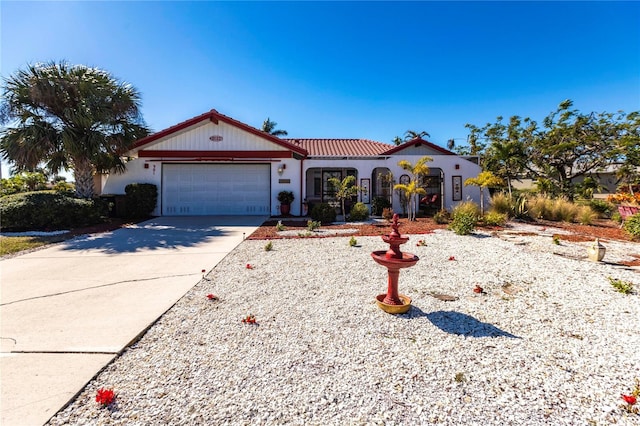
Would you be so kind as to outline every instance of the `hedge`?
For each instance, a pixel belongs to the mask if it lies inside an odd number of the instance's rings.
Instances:
[[[0,198],[0,216],[2,229],[15,231],[32,230],[59,230],[91,225],[103,222],[108,213],[108,209],[105,203],[100,200],[94,200],[80,199],[66,194],[53,191],[38,191],[13,194]]]

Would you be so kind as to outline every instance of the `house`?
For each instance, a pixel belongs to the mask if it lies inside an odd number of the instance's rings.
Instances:
[[[277,194],[283,190],[293,191],[295,198],[290,210],[293,215],[305,215],[307,204],[331,200],[328,178],[335,177],[341,179],[348,175],[355,175],[358,184],[368,190],[357,197],[370,207],[374,197],[385,197],[392,201],[394,210],[400,213],[403,209],[400,196],[392,191],[393,183],[408,183],[410,176],[397,165],[400,160],[406,160],[413,164],[427,154],[434,160],[429,165],[431,175],[423,182],[428,195],[421,200],[438,208],[450,209],[461,200],[469,199],[479,202],[479,188],[462,186],[467,178],[477,176],[482,169],[471,159],[459,156],[428,141],[418,138],[398,146],[362,139],[283,139],[273,136],[218,112],[212,110],[139,140],[127,155],[130,159],[123,174],[111,174],[100,179],[101,193],[106,194],[124,194],[124,187],[130,183],[152,183],[158,187],[158,203],[153,215],[280,215]]]

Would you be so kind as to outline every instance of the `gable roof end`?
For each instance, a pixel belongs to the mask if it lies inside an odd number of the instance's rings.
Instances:
[[[149,144],[195,125],[205,120],[209,120],[216,125],[221,121],[265,139],[299,154],[305,157],[309,154],[307,151],[299,146],[292,144],[285,140],[277,137],[222,114],[213,109],[207,112],[150,135],[137,141],[134,146],[134,150],[138,150]]]
[[[439,152],[443,155],[458,155],[453,152],[439,146],[433,143],[422,139],[418,137],[394,147],[382,153],[384,155],[389,155],[397,153],[411,146],[417,146],[424,145],[434,150]]]

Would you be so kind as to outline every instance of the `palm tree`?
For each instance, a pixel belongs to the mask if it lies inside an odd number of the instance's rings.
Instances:
[[[408,130],[405,132],[404,141],[406,142],[417,138],[430,137],[429,133],[425,131],[417,132],[412,130]]]
[[[280,137],[281,136],[287,136],[288,132],[285,130],[276,130],[277,123],[273,121],[271,121],[269,117],[263,122],[262,128],[261,130],[272,135]]]
[[[401,191],[408,200],[408,220],[413,222],[416,218],[416,195],[425,195],[426,193],[424,188],[419,187],[416,180],[412,180],[407,184],[397,184],[394,186],[394,190]]]
[[[452,138],[447,141],[447,149],[451,151],[452,150],[454,149],[455,145],[455,140]]]
[[[356,177],[352,175],[348,175],[343,179],[341,180],[337,178],[329,178],[328,181],[329,183],[335,191],[334,196],[340,201],[344,220],[346,223],[347,216],[345,208],[345,200],[349,199],[356,195],[360,192],[364,192],[366,190],[359,186],[355,185],[356,181]]]
[[[403,139],[398,136],[395,136],[392,141],[396,146],[398,146],[402,144],[404,142]]]
[[[484,202],[483,189],[489,187],[493,187],[498,186],[503,184],[502,179],[496,176],[490,171],[482,171],[477,177],[473,178],[469,178],[465,180],[464,185],[469,185],[478,186],[480,189],[480,204],[481,214],[484,214]]]
[[[87,198],[93,197],[93,176],[96,172],[109,171],[123,172],[125,168],[124,154],[132,147],[135,141],[149,133],[140,113],[140,96],[138,91],[127,83],[119,81],[105,71],[80,65],[50,62],[45,64],[34,64],[16,72],[6,80],[3,90],[0,122],[13,124],[0,133],[0,154],[14,164],[16,171],[34,170],[43,163],[54,174],[64,169],[73,171],[77,196]]]
[[[429,174],[429,168],[426,164],[427,162],[432,161],[432,157],[424,156],[417,161],[415,165],[413,165],[405,159],[398,162],[398,166],[412,175],[411,181],[407,184],[397,184],[394,186],[394,190],[399,190],[406,196],[409,202],[408,214],[408,218],[411,222],[416,219],[416,209],[417,211],[416,195],[422,195],[426,194],[426,191],[418,185],[421,178]]]

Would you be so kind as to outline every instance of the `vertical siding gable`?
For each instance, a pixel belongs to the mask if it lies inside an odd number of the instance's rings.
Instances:
[[[170,137],[158,143],[145,147],[145,150],[182,151],[288,151],[287,148],[228,124],[220,121],[219,124],[209,123]],[[213,141],[209,138],[213,136],[222,136],[222,141]]]

